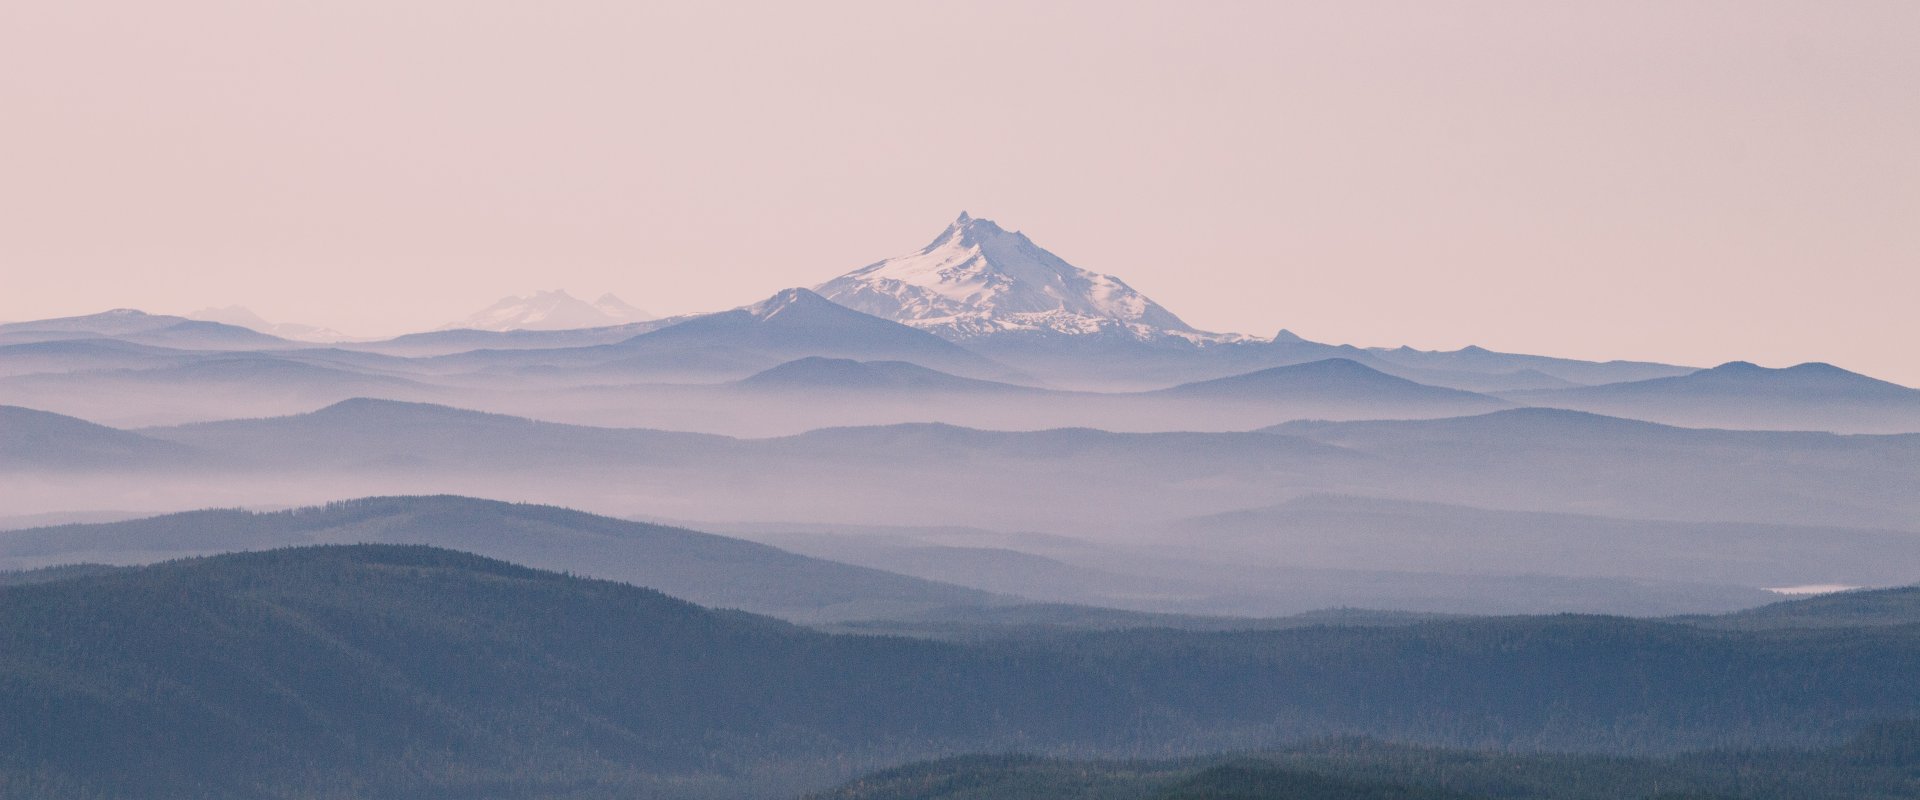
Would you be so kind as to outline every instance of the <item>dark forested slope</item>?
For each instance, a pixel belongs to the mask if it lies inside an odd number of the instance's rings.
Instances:
[[[1168,761],[1070,761],[1021,756],[971,756],[907,765],[864,776],[813,800],[1051,800],[1066,797],[1108,800],[1465,800],[1471,798],[1530,800],[1890,800],[1920,797],[1920,724],[1893,723],[1874,726],[1843,745],[1813,750],[1707,751],[1652,759],[1587,755],[1497,753],[1398,746],[1365,739],[1328,739],[1277,751]]]
[[[829,635],[738,612],[716,612],[625,584],[588,580],[426,547],[355,545],[233,554],[0,587],[0,797],[517,797],[742,796],[808,788],[865,768],[957,752],[1018,750],[1059,755],[1172,756],[1277,744],[1350,732],[1433,744],[1624,752],[1836,740],[1884,718],[1920,717],[1920,632],[1912,625],[1740,632],[1603,617],[1535,617],[1228,633],[1131,630],[961,645],[899,638]]]
[[[1123,731],[1121,709],[1101,710],[1097,686],[1052,682],[1043,670],[959,654],[950,647],[908,640],[829,636],[743,613],[710,611],[645,589],[542,572],[455,552],[421,547],[344,546],[229,555],[0,589],[0,796],[307,797],[631,796],[748,779],[764,766],[913,745],[921,753],[943,741],[1016,744],[1024,734],[1053,742],[1086,731]],[[1048,702],[1066,704],[1079,713],[1054,717]]]

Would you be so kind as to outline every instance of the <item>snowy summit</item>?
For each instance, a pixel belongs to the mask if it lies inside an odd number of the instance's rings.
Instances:
[[[1095,334],[1121,335],[1144,340],[1171,336],[1197,340],[1226,338],[1197,331],[1170,312],[1114,277],[1080,269],[1035,244],[1024,234],[1003,229],[990,220],[974,218],[964,212],[931,243],[917,252],[869,265],[816,287],[814,291],[838,304],[957,340],[1013,332],[1078,335]]]
[[[611,326],[651,320],[653,316],[628,304],[609,293],[590,303],[577,299],[562,289],[505,298],[463,320],[443,326],[441,330],[466,329],[496,331],[519,330],[563,330]]]

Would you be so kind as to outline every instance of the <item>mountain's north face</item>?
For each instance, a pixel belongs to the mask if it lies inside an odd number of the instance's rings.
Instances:
[[[1195,330],[1180,318],[1115,277],[1080,269],[1035,244],[1027,236],[963,213],[931,243],[917,252],[871,264],[816,287],[815,291],[838,304],[956,340],[1007,333],[1124,335],[1138,340],[1172,336],[1202,341],[1224,338]]]

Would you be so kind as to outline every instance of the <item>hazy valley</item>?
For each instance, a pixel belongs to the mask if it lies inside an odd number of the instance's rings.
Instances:
[[[1075,268],[1021,234],[964,214],[922,250],[720,312],[655,318],[609,295],[589,304],[559,290],[507,298],[452,327],[375,341],[264,321],[237,307],[180,317],[126,310],[0,326],[0,795],[30,797],[510,797],[1135,798],[1912,797],[1920,713],[1920,391],[1820,363],[1783,368],[1584,361],[1468,348],[1442,352],[1203,332],[1115,278]]]

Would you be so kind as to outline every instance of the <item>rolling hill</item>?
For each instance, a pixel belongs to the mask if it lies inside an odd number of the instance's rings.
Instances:
[[[91,315],[0,324],[0,342],[5,344],[96,338],[110,338],[138,344],[196,350],[252,350],[297,346],[294,342],[239,326],[175,316],[149,314],[133,309],[115,309]]]
[[[1481,394],[1426,385],[1384,373],[1349,359],[1337,358],[1266,369],[1242,375],[1180,385],[1158,393],[1166,396],[1247,403],[1269,403],[1277,405],[1308,405],[1353,411],[1418,410],[1431,415],[1450,416],[1489,411],[1511,406],[1505,401]]]
[[[810,356],[876,361],[904,361],[969,377],[998,378],[1010,374],[1006,368],[930,333],[841,306],[805,289],[787,289],[750,306],[695,318],[632,339],[620,346],[635,356],[673,351],[733,351],[771,360],[774,364]]]
[[[431,368],[571,385],[596,385],[654,381],[710,382],[740,379],[789,361],[812,356],[870,361],[902,361],[969,377],[995,380],[1015,375],[1010,369],[934,335],[836,305],[805,289],[788,289],[760,302],[728,311],[643,323],[640,332],[615,342],[576,346],[527,346],[510,349],[484,349],[432,357]],[[383,352],[417,352],[421,346],[437,343],[430,334],[374,346]],[[524,335],[543,334],[548,342],[570,332],[514,332]],[[464,341],[477,336],[450,330]]]
[[[688,530],[613,519],[546,506],[520,505],[458,497],[387,497],[356,500],[281,512],[257,513],[233,510],[198,511],[115,523],[70,525],[0,533],[0,569],[20,569],[70,563],[137,564],[190,556],[303,545],[371,543],[448,547],[538,567],[647,586],[711,606],[742,609],[801,620],[842,620],[896,616],[947,606],[986,606],[1006,601],[988,593],[794,554],[768,546]]]
[[[1429,351],[1403,346],[1395,348],[1368,348],[1369,353],[1387,363],[1418,369],[1451,371],[1493,375],[1531,372],[1557,382],[1563,387],[1638,381],[1689,374],[1694,368],[1659,363],[1616,360],[1600,362],[1501,352],[1475,346],[1469,346],[1451,351]]]
[[[736,385],[746,389],[764,390],[901,393],[959,393],[1034,394],[1040,390],[1006,383],[966,378],[930,369],[906,361],[861,361],[814,356],[790,361],[738,381]]]
[[[1844,591],[1776,603],[1734,613],[1698,619],[1695,623],[1706,626],[1745,629],[1842,628],[1920,625],[1920,585],[1886,589]]]
[[[1905,507],[1892,491],[1920,479],[1920,437],[1691,429],[1559,409],[1525,408],[1450,419],[1394,421],[1290,422],[1267,429],[1369,454],[1378,468],[1336,492],[1501,509],[1692,521],[1734,521],[1914,530],[1913,512],[1867,513],[1866,506]],[[1862,503],[1861,491],[1884,498]]]
[[[1554,755],[1412,747],[1359,738],[1326,739],[1273,751],[1160,761],[1081,761],[1013,755],[977,755],[912,764],[865,775],[837,789],[811,796],[813,800],[1045,800],[1061,797],[1096,797],[1106,800],[1400,800],[1483,798],[1577,800],[1847,800],[1912,797],[1910,775],[1920,764],[1920,724],[1892,723],[1869,730],[1843,744],[1811,750],[1690,753],[1666,758],[1627,758],[1576,754]]]
[[[1920,432],[1920,391],[1818,362],[1778,369],[1765,368],[1746,362],[1732,362],[1679,376],[1565,389],[1506,393],[1505,397],[1528,404],[1574,409],[1683,425],[1878,433]]]
[[[1463,575],[1553,575],[1719,583],[1758,588],[1821,584],[1886,586],[1920,581],[1920,536],[1910,531],[1750,523],[1692,522],[1498,510],[1361,497],[1313,495],[1271,506],[1174,521],[1163,528],[1161,541],[1175,551],[1203,541],[1210,551],[1273,566],[1439,572]]]
[[[1910,627],[1744,632],[1594,617],[1507,618],[1226,633],[1131,630],[970,645],[818,633],[741,612],[712,612],[646,589],[543,572],[443,549],[358,544],[238,554],[70,576],[0,589],[0,787],[30,797],[470,797],[561,798],[771,796],[823,786],[861,770],[958,752],[1028,750],[1159,758],[1260,747],[1339,732],[1419,742],[1555,751],[1571,747],[1616,753],[1821,742],[1867,729],[1872,720],[1920,714],[1920,643]]]
[[[292,357],[279,353],[224,353],[151,368],[46,373],[0,378],[0,401],[70,413],[122,425],[157,425],[254,415],[285,414],[355,397],[374,396],[413,400],[440,397],[441,387],[397,375],[309,357]],[[129,397],[141,398],[137,403],[126,402]]]
[[[56,373],[89,370],[133,369],[179,365],[205,356],[189,351],[144,345],[106,338],[87,338],[0,345],[0,377],[52,372]]]
[[[88,504],[45,509],[17,499],[16,512],[153,507],[129,498],[170,487],[196,499],[195,506],[262,503],[309,504],[343,496],[394,493],[506,496],[625,514],[739,521],[804,521],[884,525],[955,525],[1079,534],[1145,529],[1167,520],[1268,506],[1308,494],[1345,494],[1501,510],[1624,518],[1911,530],[1920,506],[1911,488],[1920,478],[1920,437],[1688,429],[1553,409],[1515,409],[1471,417],[1423,420],[1289,423],[1261,433],[1118,433],[1086,429],[995,431],[931,424],[850,427],[762,439],[562,425],[414,404],[355,400],[315,414],[139,430],[139,434],[203,449],[223,467],[224,481],[182,484],[166,473],[149,474],[136,486],[91,485]]]
[[[406,334],[383,340],[339,344],[342,348],[406,357],[430,357],[451,355],[482,350],[529,350],[583,348],[614,344],[671,324],[677,320],[664,319],[601,327],[550,331],[544,330],[517,330],[499,331],[464,329],[434,331]]]
[[[144,429],[146,435],[224,453],[234,465],[274,465],[306,471],[334,468],[429,468],[516,472],[534,469],[599,469],[611,464],[654,464],[677,460],[685,450],[720,456],[732,441],[723,437],[640,429],[608,429],[559,424],[422,403],[353,398],[302,414]]]
[[[72,417],[13,406],[0,406],[0,472],[56,471],[82,470],[112,472],[162,468],[174,469],[205,464],[201,454],[186,446],[96,424]]]

